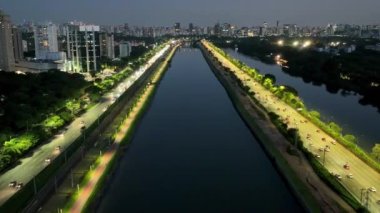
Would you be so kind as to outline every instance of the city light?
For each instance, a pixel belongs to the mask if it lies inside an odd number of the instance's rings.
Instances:
[[[283,40],[278,40],[277,44],[280,46],[283,46],[284,42]]]
[[[309,47],[311,45],[311,41],[307,40],[306,42],[305,40],[302,46],[304,48]]]
[[[294,41],[292,45],[295,47],[297,47],[299,45],[299,41]]]

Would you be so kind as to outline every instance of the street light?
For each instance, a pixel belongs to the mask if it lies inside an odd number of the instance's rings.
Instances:
[[[294,41],[293,44],[294,47],[297,47],[299,45],[299,41]]]
[[[323,150],[324,153],[323,158],[323,167],[325,164],[325,158],[326,152],[328,148],[328,146],[327,144]]]
[[[278,40],[277,43],[279,46],[283,46],[284,42],[283,40]]]

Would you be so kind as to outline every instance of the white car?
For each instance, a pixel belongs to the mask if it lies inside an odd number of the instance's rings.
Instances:
[[[347,178],[352,179],[353,179],[353,175],[351,173],[347,175]]]
[[[375,187],[372,187],[368,188],[368,191],[375,192],[377,191]]]
[[[51,163],[51,159],[50,158],[46,158],[45,161],[46,164],[50,164]]]

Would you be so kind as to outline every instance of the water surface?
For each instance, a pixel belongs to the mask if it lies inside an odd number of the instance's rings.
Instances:
[[[165,75],[160,85],[149,109],[142,120],[138,128],[129,150],[125,154],[108,190],[100,204],[98,212],[284,212],[301,212],[300,207],[280,176],[272,165],[254,137],[238,115],[225,91],[211,71],[199,50],[185,48],[178,51],[172,61],[172,65]]]
[[[349,133],[357,136],[359,146],[368,151],[377,143],[380,143],[380,115],[375,107],[368,105],[362,105],[359,103],[360,95],[353,94],[331,93],[327,91],[325,85],[320,86],[304,82],[301,78],[292,76],[282,71],[281,67],[277,65],[268,65],[254,58],[242,54],[229,49],[225,49],[230,55],[240,60],[250,66],[258,69],[263,74],[272,74],[276,76],[277,84],[291,86],[297,90],[301,98],[309,109],[314,109],[320,112],[324,120],[329,121],[334,121],[342,127],[345,133]]]

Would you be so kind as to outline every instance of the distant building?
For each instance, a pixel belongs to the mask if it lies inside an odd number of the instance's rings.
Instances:
[[[48,53],[51,52],[58,52],[57,27],[56,25],[52,23],[47,23],[49,24],[43,25],[34,26],[35,51],[35,55],[36,59],[42,59],[42,60],[46,59]]]
[[[93,25],[74,24],[70,24],[66,26],[67,54],[68,59],[71,60],[71,70],[75,72],[83,72],[98,71],[100,66],[98,62],[100,57],[100,27]]]
[[[100,36],[100,56],[110,58],[110,59],[114,59],[115,57],[115,50],[114,35],[112,34],[106,33],[102,33]]]
[[[12,30],[12,42],[13,46],[14,56],[16,62],[19,61],[23,60],[24,56],[24,51],[23,44],[22,35],[19,29],[15,27],[13,27]]]
[[[193,34],[194,32],[194,27],[193,23],[189,23],[189,29],[188,29],[190,34]]]
[[[5,14],[0,10],[0,68],[1,70],[10,71],[14,71],[15,69],[15,62],[13,49],[12,34],[12,25],[9,16]]]
[[[121,58],[130,56],[130,55],[132,48],[131,43],[127,42],[121,42],[119,45],[120,54],[119,57]]]
[[[175,23],[174,27],[176,35],[177,34],[179,34],[181,30],[180,23],[176,22],[178,23]]]

